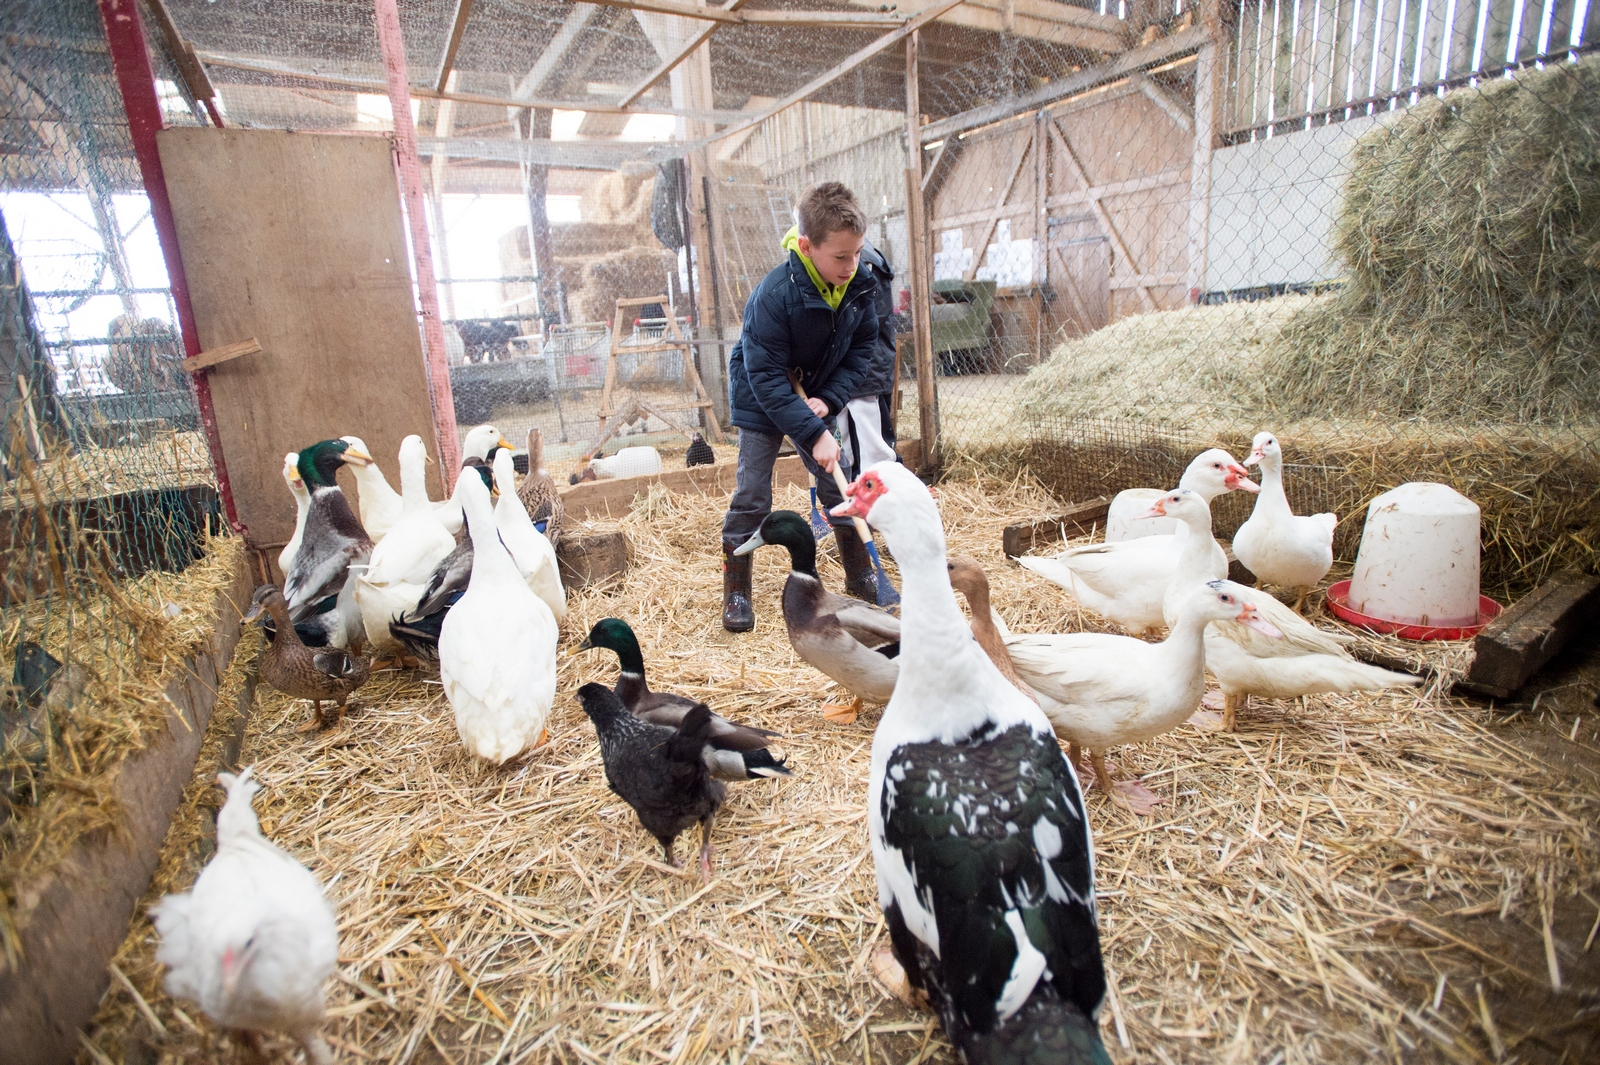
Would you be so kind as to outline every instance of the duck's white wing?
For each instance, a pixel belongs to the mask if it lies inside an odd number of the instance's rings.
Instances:
[[[1108,700],[1119,700],[1136,695],[1149,680],[1141,666],[1146,649],[1154,646],[1128,637],[1099,633],[1013,635],[1006,639],[1006,647],[1022,680],[1041,694],[1064,704],[1080,704]]]
[[[1320,654],[1348,658],[1347,647],[1355,642],[1354,637],[1341,633],[1329,632],[1318,628],[1268,593],[1261,590],[1251,597],[1260,615],[1275,626],[1284,634],[1282,638],[1273,638],[1233,621],[1212,622],[1207,630],[1236,644],[1247,653],[1258,658],[1284,658],[1308,654]]]

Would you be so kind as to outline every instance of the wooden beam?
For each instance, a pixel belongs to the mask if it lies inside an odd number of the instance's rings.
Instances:
[[[1180,100],[1143,72],[1137,72],[1130,76],[1133,84],[1165,113],[1186,133],[1193,134],[1195,126],[1194,118]],[[1212,45],[1204,45],[1202,51],[1213,46]]]
[[[1009,557],[1019,557],[1041,545],[1078,536],[1091,534],[1098,526],[1102,528],[1109,511],[1110,501],[1109,497],[1099,497],[1084,503],[1077,504],[1060,514],[1037,521],[1014,524],[1003,528],[1002,543],[1004,554]]]
[[[977,241],[972,265],[963,274],[964,280],[972,280],[981,261],[986,257],[988,240],[1004,211],[1005,206],[1026,159],[1034,146],[1032,134],[1023,145],[994,206],[983,219],[983,228]]]
[[[436,92],[446,92],[474,0],[457,0],[451,29],[435,80]]]
[[[723,160],[731,159],[749,138],[755,134],[757,127],[751,126],[740,132],[722,140],[716,154],[718,159]],[[747,103],[745,111],[757,112],[769,107],[776,102],[774,98],[763,96],[751,96]]]
[[[1573,567],[1558,573],[1494,619],[1474,639],[1474,659],[1461,686],[1473,692],[1504,699],[1513,694],[1581,632],[1590,631],[1600,615],[1600,579]]]
[[[193,357],[183,359],[180,365],[183,370],[191,374],[246,355],[259,353],[263,350],[255,337],[246,340],[204,351]]]
[[[1211,39],[1199,49],[1195,76],[1194,137],[1191,157],[1187,253],[1189,300],[1198,301],[1207,289],[1211,176],[1213,153],[1224,125],[1224,103],[1227,91],[1227,33],[1222,25],[1219,0],[1203,0],[1201,7],[1201,27]]]
[[[183,38],[164,0],[146,0],[149,8],[154,17],[169,52],[191,94],[198,101],[208,101],[216,98],[216,92],[192,45]]]
[[[677,0],[594,0],[599,4],[623,9],[735,24],[769,24],[814,27],[844,27],[867,28],[890,27],[906,24],[910,20],[909,16],[888,12],[881,13],[789,10],[731,11],[724,7],[701,7]]]
[[[914,32],[906,40],[906,89],[908,165],[905,176],[907,203],[909,282],[912,298],[913,333],[921,449],[917,468],[919,473],[935,474],[942,458],[939,437],[938,401],[931,331],[931,251],[926,214],[926,203],[921,176],[921,150],[918,132],[921,124],[919,59],[920,32]]]
[[[1137,275],[1143,273],[1099,197],[1089,196],[1088,202],[1122,258],[1123,263],[1131,274]],[[1062,147],[1070,170],[1085,189],[1092,187],[1089,176],[1057,121],[1052,119],[1049,124],[1051,131]],[[1146,285],[1136,284],[1136,289],[1146,310],[1151,311],[1158,309]]]
[[[834,67],[813,79],[781,100],[766,111],[736,123],[713,135],[710,139],[716,141],[758,124],[809,96],[873,58],[889,47],[906,39],[913,33],[945,12],[959,5],[964,0],[936,0],[910,21],[859,50]]]
[[[963,6],[939,17],[938,22],[943,25],[1041,40],[1104,53],[1120,52],[1125,48],[1126,28],[1121,19],[1084,8],[1048,0],[970,0]],[[856,7],[877,9],[881,0],[847,0]],[[921,60],[926,63],[930,57],[924,55]]]
[[[618,102],[618,106],[625,108],[633,104],[693,53],[696,48],[705,43],[720,26],[720,22],[713,22],[698,32],[673,55],[667,57],[643,79],[630,88]],[[730,0],[721,10],[731,12],[743,7],[747,0]]]
[[[923,126],[920,134],[924,144],[1007,119],[1111,82],[1120,80],[1137,71],[1148,69],[1195,51],[1208,40],[1202,28],[1191,28],[1123,53],[1108,61],[1074,73],[1008,99],[969,110]]]
[[[624,108],[603,101],[532,98],[445,91],[441,92],[429,86],[409,86],[409,96],[421,99],[450,100],[460,103],[497,107],[562,109],[606,113],[638,113],[667,114],[713,122],[730,122],[742,117],[740,112],[716,111],[688,111],[657,106],[646,108]],[[388,89],[386,83],[378,79],[350,77],[300,69],[272,61],[210,52],[196,52],[197,56],[208,66],[258,73],[326,85],[332,88],[382,94]]]
[[[512,96],[519,98],[527,98],[538,92],[545,82],[561,68],[568,52],[599,9],[595,3],[574,3],[555,34],[528,71],[518,83]]]

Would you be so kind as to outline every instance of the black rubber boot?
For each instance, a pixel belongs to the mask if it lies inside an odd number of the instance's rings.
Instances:
[[[878,589],[876,575],[866,548],[853,524],[834,526],[834,538],[845,573],[845,589],[847,594],[867,602],[876,604],[878,600]]]
[[[738,633],[751,631],[754,625],[754,618],[752,598],[752,571],[753,555],[736,556],[732,552],[738,546],[723,543],[724,560],[723,569],[724,584],[722,624],[727,631]]]

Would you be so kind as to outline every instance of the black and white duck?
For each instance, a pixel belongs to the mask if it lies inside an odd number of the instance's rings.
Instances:
[[[641,649],[632,628],[622,619],[605,618],[595,624],[586,638],[573,649],[573,653],[595,649],[611,650],[619,657],[620,671],[613,691],[636,717],[649,723],[678,728],[697,702],[681,695],[652,691],[648,686]],[[770,741],[781,737],[779,733],[735,723],[712,713],[708,742],[702,753],[714,776],[730,781],[791,776],[785,759],[775,759],[768,749]]]
[[[925,485],[896,463],[878,463],[866,471],[833,514],[864,518],[885,535],[904,579],[899,679],[873,737],[867,817],[880,897],[894,954],[913,986],[926,992],[953,1043],[966,1062],[1109,1063],[1094,1021],[1106,988],[1095,910],[1093,850],[1080,787],[1044,713],[1004,677],[975,639],[952,591],[939,513]]]
[[[864,700],[886,703],[894,689],[898,672],[896,658],[902,621],[871,603],[830,592],[822,583],[816,569],[816,541],[804,516],[783,509],[769,514],[753,537],[734,551],[745,555],[764,545],[781,545],[789,551],[792,569],[783,590],[782,611],[791,645],[804,660],[852,693],[853,701],[847,705],[824,705],[825,718],[845,725],[854,721]]]

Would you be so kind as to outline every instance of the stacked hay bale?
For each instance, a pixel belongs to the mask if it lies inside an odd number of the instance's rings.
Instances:
[[[1422,100],[1393,122],[1373,129],[1357,143],[1332,239],[1348,269],[1348,285],[1328,308],[1298,317],[1278,347],[1270,377],[1285,409],[1296,414],[1370,410],[1409,416],[1547,423],[1593,422],[1600,388],[1600,119],[1600,63],[1592,58]]]
[[[1449,483],[1484,508],[1484,590],[1515,597],[1562,565],[1600,561],[1600,239],[1600,61],[1585,60],[1430,98],[1364,135],[1355,147],[1332,239],[1347,268],[1347,284],[1334,296],[1196,308],[1132,317],[1062,346],[1021,384],[1017,401],[1035,439],[1030,460],[1038,474],[1064,497],[1082,499],[1132,486],[1173,483],[1193,453],[1216,444],[1243,454],[1254,431],[1270,427],[1286,442],[1291,500],[1298,510],[1339,512],[1338,557],[1353,560],[1368,499],[1408,479]],[[1247,501],[1219,500],[1218,533],[1228,535],[1246,513]]]

